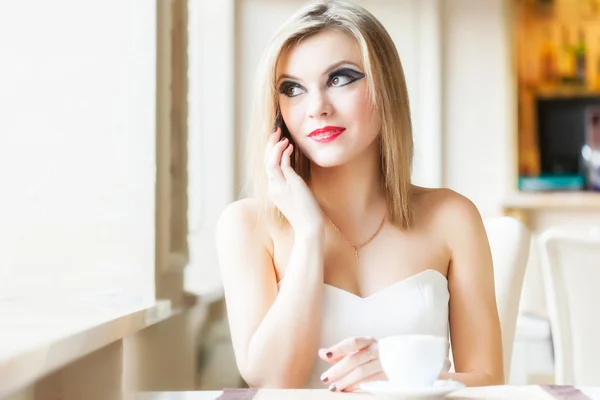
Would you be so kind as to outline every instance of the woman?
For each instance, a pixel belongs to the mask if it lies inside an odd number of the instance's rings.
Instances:
[[[348,1],[318,1],[300,10],[277,32],[259,67],[256,108],[250,134],[253,144],[255,197],[231,203],[221,215],[217,229],[217,245],[236,360],[243,379],[252,387],[327,387],[335,391],[353,391],[364,381],[385,379],[378,357],[377,339],[391,335],[415,333],[445,336],[450,333],[455,373],[445,368],[439,379],[453,378],[471,386],[503,383],[501,338],[495,298],[491,255],[481,217],[472,202],[451,190],[422,188],[411,184],[412,140],[409,104],[403,71],[395,46],[382,25],[366,10]]]

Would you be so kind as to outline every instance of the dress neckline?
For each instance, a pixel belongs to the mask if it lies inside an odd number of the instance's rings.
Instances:
[[[434,269],[429,268],[414,274],[393,283],[369,295],[364,297],[360,296],[348,291],[327,283],[323,283],[324,286],[333,292],[339,293],[346,296],[363,301],[369,300],[377,297],[389,291],[398,286],[405,285],[425,276],[430,275],[437,276],[442,279],[447,283],[447,277],[440,272]],[[285,279],[285,277],[278,282],[278,287]]]

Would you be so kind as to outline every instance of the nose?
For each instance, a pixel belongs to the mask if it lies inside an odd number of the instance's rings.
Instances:
[[[317,91],[319,90],[313,92],[310,98],[310,103],[308,111],[310,118],[321,118],[329,116],[333,113],[333,108],[329,100],[325,94],[321,91]]]

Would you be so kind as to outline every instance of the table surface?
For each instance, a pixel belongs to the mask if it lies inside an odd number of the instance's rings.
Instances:
[[[497,386],[473,388],[465,388],[454,392],[446,396],[447,399],[460,400],[481,400],[485,399],[504,400],[547,400],[562,399],[566,397],[556,397],[540,386],[508,386]],[[300,400],[304,399],[317,400],[357,400],[369,398],[386,398],[391,399],[391,397],[382,397],[366,393],[334,393],[327,390],[291,389],[260,389],[256,393],[240,391],[238,396],[231,395],[226,399],[253,400]],[[137,394],[136,400],[216,400],[225,392],[219,391],[183,391],[181,392],[149,392]],[[586,387],[569,396],[569,400],[600,400],[600,387]]]

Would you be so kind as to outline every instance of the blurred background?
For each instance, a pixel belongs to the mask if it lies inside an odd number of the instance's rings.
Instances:
[[[47,361],[19,359],[32,348],[115,319],[123,304],[143,309],[159,300],[167,300],[173,315],[151,326],[123,332],[119,362],[129,384],[140,390],[175,390],[242,386],[231,349],[214,244],[214,227],[221,210],[230,202],[245,196],[243,182],[247,169],[244,154],[257,62],[272,33],[304,0],[102,0],[36,0],[27,2],[0,1],[0,183],[0,343],[0,374],[16,367],[26,378],[11,386],[9,374],[0,379],[0,398],[41,398],[38,381],[79,359],[89,359],[91,350],[36,373],[31,372]],[[509,214],[530,228],[533,240],[520,299],[510,383],[554,383],[555,367],[552,319],[537,237],[550,228],[591,232],[600,226],[600,43],[600,0],[366,0],[357,1],[381,19],[396,43],[407,79],[415,137],[414,182],[423,186],[452,188],[473,200],[485,219]],[[53,317],[74,304],[92,305],[93,311],[62,319]],[[600,266],[600,255],[591,253],[582,261]],[[99,305],[116,313],[96,318]],[[41,314],[46,325],[36,325]],[[36,331],[35,341],[27,332]]]

